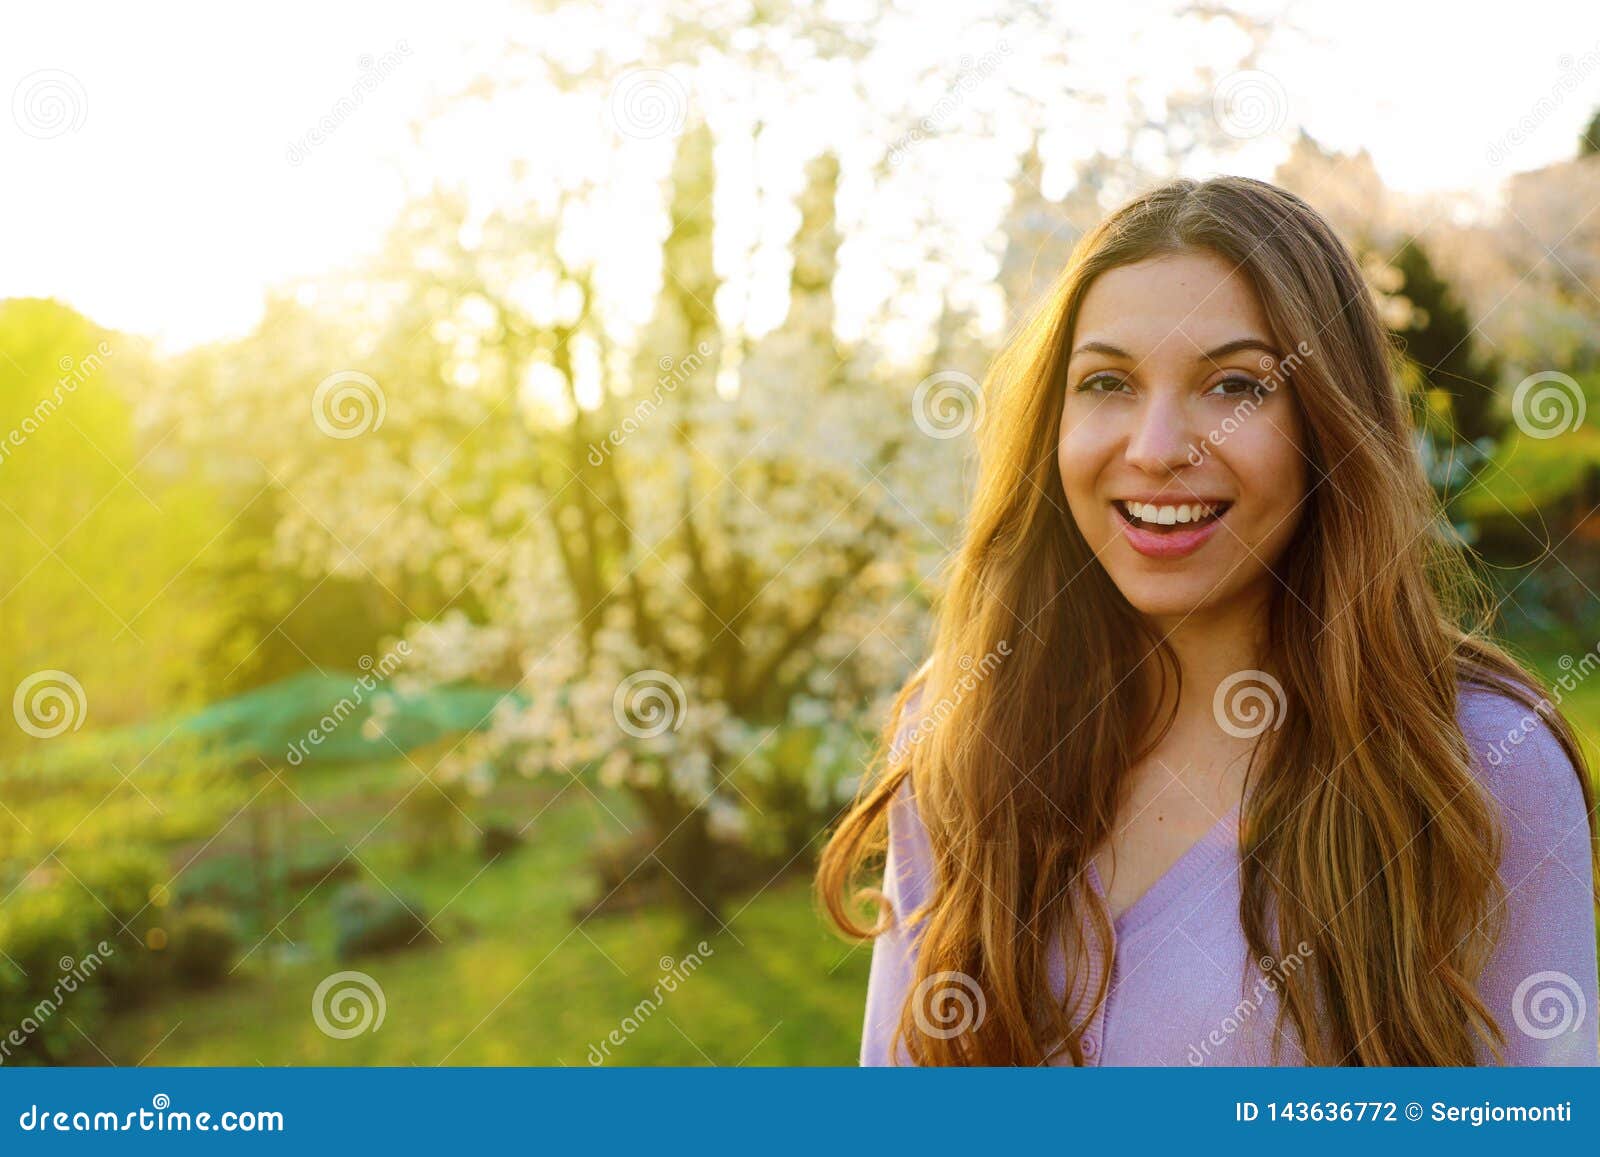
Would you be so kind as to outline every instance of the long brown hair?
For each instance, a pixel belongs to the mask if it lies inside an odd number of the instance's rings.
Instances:
[[[1479,789],[1456,711],[1463,681],[1507,692],[1545,717],[1576,767],[1591,817],[1591,846],[1600,861],[1592,788],[1581,749],[1537,678],[1489,637],[1493,601],[1456,546],[1434,530],[1440,510],[1419,463],[1409,410],[1391,368],[1392,347],[1355,260],[1322,217],[1299,198],[1266,182],[1225,177],[1169,182],[1123,206],[1081,241],[1056,285],[1006,343],[983,384],[989,418],[978,430],[980,471],[966,529],[938,603],[933,656],[900,691],[857,799],[829,839],[817,878],[819,897],[831,919],[849,937],[870,938],[888,925],[865,917],[891,799],[908,777],[934,856],[934,885],[925,905],[893,917],[921,925],[913,988],[940,973],[964,973],[982,988],[989,1015],[961,1036],[925,1033],[908,999],[895,1038],[917,1064],[1040,1064],[1061,1052],[1082,1065],[1081,1034],[1106,997],[1107,961],[1096,992],[1076,989],[1091,950],[1072,930],[1092,926],[1104,946],[1112,928],[1104,903],[1078,881],[1120,812],[1128,768],[1155,747],[1174,715],[1152,737],[1138,727],[1180,673],[1174,652],[1132,609],[1088,547],[1066,507],[1056,456],[1068,350],[1084,292],[1106,270],[1170,251],[1213,251],[1250,276],[1280,345],[1305,352],[1292,374],[1314,472],[1296,532],[1277,570],[1263,662],[1284,687],[1284,720],[1259,741],[1246,772],[1247,806],[1241,811],[1241,923],[1254,957],[1307,958],[1280,1001],[1273,1059],[1291,1016],[1310,1064],[1472,1065],[1477,1040],[1501,1057],[1506,1035],[1474,989],[1501,927],[1500,830],[1493,802]],[[916,743],[895,744],[912,697],[939,707],[937,726],[919,729]],[[1051,937],[1066,954],[1069,999],[1049,996]],[[1150,657],[1157,661],[1161,692],[1133,674]]]

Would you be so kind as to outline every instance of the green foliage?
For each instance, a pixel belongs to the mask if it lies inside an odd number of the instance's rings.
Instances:
[[[196,905],[177,910],[170,922],[167,947],[168,965],[176,979],[183,984],[193,988],[209,987],[223,981],[239,953],[240,940],[235,920],[229,912],[211,905]]]
[[[0,908],[0,1032],[16,1028],[26,1041],[6,1058],[59,1063],[81,1047],[83,1033],[93,1039],[110,1009],[132,1005],[150,990],[151,957],[144,947],[140,931],[153,926],[160,915],[150,902],[163,868],[157,857],[129,849],[103,853],[79,872],[37,873]]]
[[[107,1004],[106,988],[91,975],[87,983],[80,981],[73,969],[83,957],[97,962],[90,966],[98,971],[100,961],[113,959],[119,945],[108,933],[108,920],[92,911],[84,896],[74,896],[65,888],[51,887],[12,895],[0,909],[0,1034],[19,1033],[24,1043],[0,1035],[0,1054],[7,1063],[48,1063],[65,1061],[81,1041],[68,1016],[91,1034],[104,1022]]]
[[[1600,466],[1600,373],[1575,378],[1584,394],[1585,419],[1583,424],[1545,439],[1527,435],[1514,424],[1510,425],[1485,467],[1480,469],[1472,486],[1459,497],[1459,509],[1473,518],[1516,518],[1532,523],[1539,521],[1541,511],[1555,508],[1573,496],[1581,497]]]
[[[433,941],[425,929],[420,902],[398,896],[384,888],[362,881],[344,885],[335,896],[333,907],[336,929],[336,952],[341,961],[366,954],[396,951],[422,946]]]
[[[1600,153],[1600,109],[1598,107],[1580,136],[1578,151],[1578,157],[1584,157]]]
[[[1403,246],[1391,262],[1404,279],[1399,291],[1412,306],[1406,324],[1392,331],[1402,340],[1406,354],[1419,370],[1425,387],[1440,392],[1450,399],[1450,417],[1457,437],[1469,442],[1495,434],[1496,423],[1493,412],[1499,368],[1492,359],[1478,355],[1471,318],[1449,284],[1438,274],[1425,249],[1414,237]]]
[[[177,841],[211,835],[244,799],[245,785],[228,766],[191,739],[125,732],[44,741],[25,755],[0,762],[0,798],[12,815],[0,827],[0,883],[7,889],[36,866],[47,866],[59,851],[80,875],[116,862],[113,854],[165,846]]]
[[[365,846],[362,854],[392,887],[440,917],[416,941],[428,950],[384,955],[352,964],[379,982],[389,1011],[382,1030],[334,1040],[318,1028],[308,1009],[309,996],[333,968],[330,891],[323,889],[305,901],[318,931],[313,958],[276,967],[262,983],[232,984],[210,993],[176,993],[168,1003],[119,1015],[97,1041],[117,1063],[270,1065],[551,1064],[588,1065],[590,1048],[619,1026],[661,975],[663,956],[679,960],[698,943],[681,914],[659,907],[588,920],[574,933],[572,908],[599,897],[584,864],[595,841],[640,824],[626,796],[601,788],[599,799],[574,786],[546,807],[548,787],[519,783],[522,821],[536,816],[521,850],[486,869],[476,848],[465,848],[408,873],[384,848]],[[707,937],[713,952],[657,1013],[605,1057],[605,1064],[854,1064],[870,954],[824,929],[814,909],[806,878],[779,879],[730,910],[730,932]],[[413,772],[400,762],[390,766],[392,785],[407,783]],[[474,931],[462,935],[445,921],[467,921]],[[357,823],[340,831],[352,840],[366,825]],[[248,966],[261,967],[263,953],[255,953]],[[319,800],[317,810],[340,822]]]
[[[523,845],[523,838],[517,826],[508,822],[491,821],[483,826],[478,842],[480,853],[486,861],[492,862],[502,856],[511,854]]]
[[[8,693],[24,678],[43,669],[69,672],[85,692],[85,715],[96,725],[136,720],[203,692],[208,677],[204,657],[219,632],[218,595],[187,570],[223,523],[206,490],[181,462],[141,453],[131,402],[149,389],[150,365],[137,341],[97,328],[79,314],[50,300],[15,299],[0,303],[0,552],[8,576],[0,610],[0,686]],[[0,755],[45,743],[9,726],[0,729]]]

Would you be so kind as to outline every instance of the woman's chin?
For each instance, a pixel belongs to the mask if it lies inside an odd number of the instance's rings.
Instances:
[[[1152,620],[1168,621],[1174,625],[1187,617],[1204,611],[1218,601],[1219,595],[1215,585],[1198,577],[1178,576],[1155,578],[1140,575],[1137,579],[1117,583],[1125,598],[1138,613]]]

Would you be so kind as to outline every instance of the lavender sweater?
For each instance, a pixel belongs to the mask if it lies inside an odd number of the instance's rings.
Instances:
[[[1511,1065],[1600,1065],[1600,999],[1597,995],[1596,927],[1587,818],[1575,770],[1545,723],[1506,695],[1464,685],[1457,716],[1481,781],[1502,809],[1505,847],[1499,872],[1508,891],[1505,931],[1477,986],[1507,1036],[1505,1059]],[[1108,997],[1082,1040],[1087,1063],[1098,1065],[1265,1065],[1271,1063],[1271,1036],[1285,977],[1307,961],[1252,961],[1239,921],[1240,877],[1236,806],[1116,920]],[[902,1004],[910,993],[916,931],[898,923],[874,941],[860,1060],[862,1065],[910,1064],[902,1044],[891,1062],[889,1050]],[[907,781],[891,802],[885,884],[897,921],[924,901],[933,882],[931,851]],[[986,1012],[981,996],[966,978],[947,973],[932,985],[935,1031],[951,1032]],[[1306,1063],[1293,1022],[1286,1019],[1280,1063]],[[1065,971],[1058,942],[1050,968],[1054,993],[1065,996]],[[1091,975],[1078,981],[1092,992],[1100,981],[1098,959]],[[1480,1045],[1478,1064],[1493,1064],[1493,1055]],[[1091,863],[1087,884],[1104,894]]]

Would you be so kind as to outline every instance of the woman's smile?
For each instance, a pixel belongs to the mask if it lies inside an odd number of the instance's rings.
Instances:
[[[1162,503],[1115,500],[1112,505],[1127,541],[1133,549],[1150,558],[1167,559],[1181,558],[1194,552],[1214,536],[1232,503],[1227,501]]]
[[[1284,382],[1277,338],[1251,278],[1232,262],[1211,251],[1191,249],[1160,254],[1111,269],[1089,284],[1078,312],[1060,421],[1058,464],[1067,506],[1086,544],[1129,603],[1152,623],[1171,628],[1197,610],[1257,605],[1274,583],[1273,569],[1298,527],[1307,491],[1307,462],[1296,400]]]

